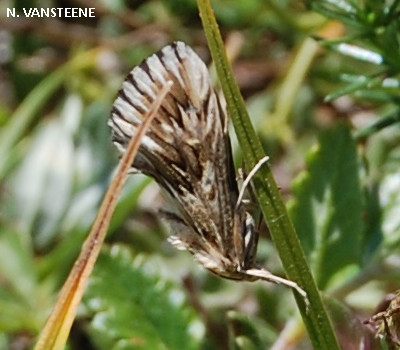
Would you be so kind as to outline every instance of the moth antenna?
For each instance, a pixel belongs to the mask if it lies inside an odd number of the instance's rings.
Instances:
[[[304,299],[304,301],[306,305],[306,309],[308,310],[310,305],[310,302],[308,298],[307,294],[298,284],[293,281],[277,276],[268,271],[264,269],[249,269],[244,271],[244,273],[250,276],[256,277],[261,280],[263,280],[277,284],[281,284],[289,287],[297,291]]]
[[[237,202],[235,208],[237,210],[241,204],[243,199],[244,193],[251,180],[253,177],[261,167],[261,166],[269,160],[269,158],[267,155],[260,160],[258,162],[250,172],[244,181],[238,197]]]

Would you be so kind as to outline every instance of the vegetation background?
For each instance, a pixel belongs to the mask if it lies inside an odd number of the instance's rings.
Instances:
[[[253,122],[265,149],[299,235],[319,288],[326,292],[326,303],[343,349],[390,349],[396,341],[396,319],[389,330],[361,323],[370,317],[381,300],[399,288],[400,199],[399,144],[400,1],[346,0],[338,1],[212,0],[213,5],[237,79]],[[107,121],[113,101],[125,75],[146,57],[175,40],[186,41],[209,64],[210,58],[195,0],[131,1],[40,1],[4,0],[0,8],[0,349],[29,349],[42,327],[89,230],[118,159],[111,141]],[[188,253],[175,251],[165,241],[166,233],[158,218],[156,207],[165,205],[156,185],[146,177],[136,175],[131,177],[115,214],[104,249],[93,275],[70,336],[69,349],[309,349],[311,345],[297,313],[290,289],[263,283],[238,283],[222,280],[201,269]],[[95,7],[96,18],[27,18],[22,15],[22,8]],[[284,274],[265,226],[260,222],[261,237],[258,258],[261,264],[277,274]],[[6,8],[17,8],[20,18],[6,18]],[[235,147],[236,166],[241,167],[240,151]],[[376,331],[385,339],[374,340]]]

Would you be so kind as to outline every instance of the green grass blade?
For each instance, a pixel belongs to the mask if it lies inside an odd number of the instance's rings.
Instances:
[[[256,193],[260,206],[280,255],[284,267],[289,278],[297,283],[306,291],[311,303],[310,311],[306,311],[304,301],[299,295],[294,294],[311,340],[315,349],[335,350],[339,348],[338,342],[305,258],[305,256],[277,186],[268,165],[264,165],[255,176],[253,181]],[[252,125],[246,109],[245,104],[228,62],[221,37],[209,0],[198,0],[198,5],[204,28],[212,55],[227,103],[229,112],[242,150],[246,168],[251,169],[265,155]]]

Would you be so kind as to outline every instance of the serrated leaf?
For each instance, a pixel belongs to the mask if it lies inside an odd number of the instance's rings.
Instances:
[[[85,299],[86,305],[95,313],[91,325],[91,332],[94,340],[101,349],[198,349],[200,339],[203,334],[203,326],[185,302],[184,293],[170,284],[148,273],[145,264],[138,258],[134,260],[128,251],[120,246],[115,246],[108,252],[101,255],[89,284]]]
[[[348,126],[342,124],[321,134],[318,147],[310,152],[307,161],[307,171],[301,174],[293,186],[296,198],[291,204],[290,209],[291,215],[319,285],[322,290],[326,288],[336,274],[357,268],[361,258],[362,238],[362,223],[363,203],[359,177],[360,167],[355,143],[351,136]]]

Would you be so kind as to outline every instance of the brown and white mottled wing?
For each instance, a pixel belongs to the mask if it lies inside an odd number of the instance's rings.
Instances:
[[[173,225],[174,234],[170,239],[178,248],[190,250],[202,264],[218,273],[219,268],[225,269],[224,265],[234,261],[234,248],[232,239],[234,208],[238,194],[228,136],[225,123],[226,115],[214,90],[205,64],[191,48],[182,42],[177,42],[162,49],[130,72],[114,104],[109,123],[113,130],[113,141],[122,152],[142,121],[165,81],[173,81],[172,88],[163,101],[158,113],[145,136],[133,166],[137,170],[153,177],[172,197],[178,210],[167,214]]]

